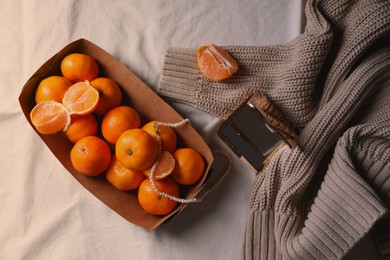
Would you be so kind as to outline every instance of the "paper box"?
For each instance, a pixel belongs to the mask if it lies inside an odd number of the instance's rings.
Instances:
[[[94,58],[99,65],[99,75],[113,79],[121,88],[124,98],[124,102],[136,110],[140,115],[143,123],[153,120],[157,120],[165,122],[177,122],[183,119],[178,113],[158,96],[130,71],[114,57],[99,47],[84,39],[80,39],[68,45],[56,54],[40,67],[28,81],[24,86],[19,97],[19,101],[26,118],[34,129],[29,116],[30,112],[35,105],[35,99],[34,97],[36,89],[41,80],[52,75],[61,75],[60,68],[60,64],[63,58],[68,54],[76,52],[86,54]],[[137,191],[119,191],[107,181],[104,174],[97,177],[86,177],[76,172],[70,161],[70,152],[73,145],[65,136],[62,132],[52,135],[42,135],[37,132],[52,152],[75,179],[84,187],[114,211],[127,220],[148,230],[154,229],[180,211],[186,205],[180,204],[170,215],[160,216],[154,216],[147,213],[140,206],[137,199]],[[175,129],[178,137],[178,147],[189,147],[194,149],[202,155],[206,164],[206,172],[201,180],[195,185],[182,189],[181,198],[194,198],[202,187],[207,177],[213,158],[212,153],[202,138],[189,124],[185,126]]]

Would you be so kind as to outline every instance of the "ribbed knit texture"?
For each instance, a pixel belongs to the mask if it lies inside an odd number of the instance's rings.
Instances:
[[[256,178],[251,195],[243,255],[244,259],[340,259],[388,210],[390,199],[390,22],[390,1],[356,0],[331,0],[325,1],[309,0],[306,7],[307,25],[304,32],[287,45],[267,46],[224,46],[238,62],[239,72],[228,80],[218,83],[212,82],[202,77],[196,65],[196,49],[172,48],[168,50],[164,64],[158,92],[162,96],[186,103],[214,115],[225,118],[248,96],[257,91],[267,94],[270,98],[300,130],[299,147],[292,149],[284,147],[274,156],[270,163]]]

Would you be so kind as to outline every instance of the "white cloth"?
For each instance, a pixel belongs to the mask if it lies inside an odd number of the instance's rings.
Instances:
[[[97,199],[77,182],[54,156],[29,125],[20,108],[18,97],[24,84],[35,71],[48,59],[67,44],[80,38],[86,38],[112,54],[154,90],[157,86],[164,53],[168,46],[191,47],[213,43],[220,45],[262,45],[287,43],[302,31],[303,3],[299,0],[264,0],[168,1],[122,1],[118,0],[58,1],[47,0],[13,1],[0,0],[0,52],[2,59],[0,66],[0,124],[0,259],[208,259],[240,259],[250,188],[255,176],[236,158],[233,170],[219,186],[200,204],[190,205],[168,223],[164,224],[154,231],[147,231],[126,221]],[[170,103],[185,117],[190,118],[196,128],[211,146],[222,146],[216,134],[216,128],[221,121],[185,105]],[[216,161],[216,173],[222,167]]]

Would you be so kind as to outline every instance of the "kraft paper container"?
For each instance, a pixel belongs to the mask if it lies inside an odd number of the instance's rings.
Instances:
[[[153,120],[157,120],[165,122],[177,122],[183,119],[179,114],[114,57],[99,47],[84,39],[80,39],[66,46],[46,62],[35,72],[24,86],[20,95],[19,100],[22,110],[31,126],[36,131],[30,120],[30,112],[35,105],[35,91],[41,80],[52,75],[61,75],[60,68],[60,63],[66,55],[74,52],[87,54],[95,59],[99,66],[99,75],[113,79],[121,88],[123,95],[123,103],[132,107],[140,114],[143,123]],[[52,135],[42,135],[37,132],[43,141],[68,171],[81,185],[118,214],[130,222],[149,230],[154,229],[183,209],[186,205],[180,204],[170,215],[160,216],[154,216],[147,213],[140,206],[137,199],[137,191],[119,191],[107,181],[104,174],[97,177],[86,177],[76,172],[70,161],[70,152],[73,145],[65,136],[63,132]],[[202,155],[206,164],[206,172],[201,180],[196,184],[192,186],[181,188],[181,198],[194,198],[201,189],[210,171],[210,166],[213,160],[212,153],[202,138],[189,124],[175,130],[178,136],[178,147],[189,147],[194,149]]]

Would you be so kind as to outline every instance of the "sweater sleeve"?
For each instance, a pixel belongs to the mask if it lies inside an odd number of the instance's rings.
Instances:
[[[307,22],[305,32],[292,41],[284,45],[260,46],[221,46],[231,54],[238,64],[238,72],[228,79],[217,83],[202,77],[197,65],[196,49],[172,48],[167,49],[157,92],[165,98],[171,99],[189,104],[198,109],[218,117],[225,118],[229,115],[251,94],[260,91],[268,96],[278,108],[282,110],[290,121],[296,126],[304,126],[315,115],[316,99],[322,92],[321,85],[316,86],[316,81],[332,44],[332,32],[326,20],[315,12],[317,7],[315,3],[308,3]]]
[[[282,212],[275,210],[271,207],[250,211],[248,218],[245,243],[244,259],[341,259],[374,225],[388,210],[386,204],[390,202],[389,191],[390,163],[390,138],[389,133],[390,127],[376,127],[368,125],[361,125],[350,129],[340,138],[331,161],[315,198],[306,214]],[[255,197],[251,203],[252,208],[257,208],[259,204],[265,203],[260,200],[266,200],[267,195]],[[300,196],[297,190],[294,196],[295,203],[290,201],[289,205],[300,204],[299,200],[303,200],[305,196]],[[263,188],[261,193],[265,194],[270,191],[269,181],[264,179],[258,183],[267,183],[268,188]],[[272,166],[262,174],[271,175]],[[277,182],[277,176],[273,175],[273,180]],[[282,153],[289,153],[285,149]],[[280,156],[279,160],[284,160]],[[274,166],[278,163],[274,162]]]
[[[314,86],[315,80],[321,68],[321,61],[329,49],[331,37],[330,33],[325,31],[324,36],[318,41],[313,41],[314,35],[302,35],[288,45],[284,46],[223,46],[236,60],[239,67],[238,72],[228,79],[220,82],[213,82],[203,77],[197,66],[196,49],[171,48],[167,49],[157,93],[165,98],[189,104],[198,109],[218,117],[225,118],[229,115],[247,98],[252,94],[259,91],[268,95],[275,105],[279,107],[296,126],[301,126],[308,122],[313,115],[313,97],[318,90]],[[306,70],[309,65],[311,70]]]

